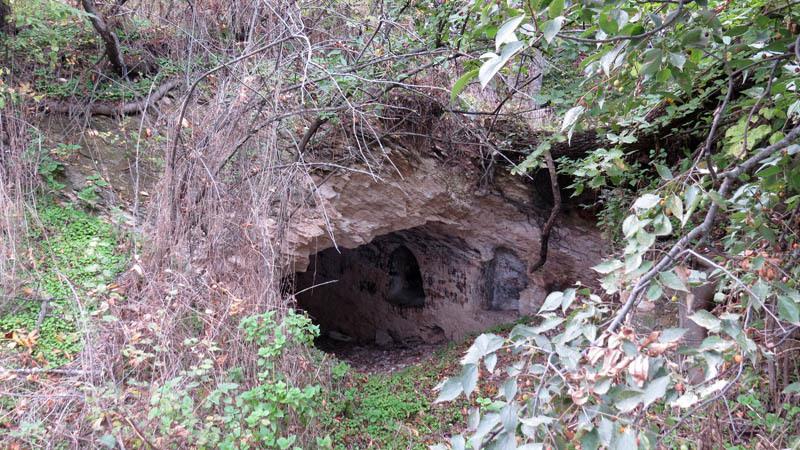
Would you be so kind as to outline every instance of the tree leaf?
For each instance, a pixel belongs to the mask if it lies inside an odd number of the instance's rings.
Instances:
[[[565,0],[552,0],[548,7],[548,15],[551,19],[561,15],[562,11],[564,10]]]
[[[659,342],[664,343],[669,343],[674,342],[682,338],[684,334],[685,334],[687,330],[683,328],[670,328],[663,330],[659,336]]]
[[[779,296],[778,301],[778,316],[782,319],[794,325],[800,325],[800,308],[797,303],[787,296]]]
[[[614,259],[605,261],[591,268],[601,274],[607,274],[615,271],[624,266],[624,264],[619,260]]]
[[[463,366],[461,377],[460,376],[464,393],[469,398],[471,394],[474,390],[477,384],[478,379],[479,375],[478,366],[475,364],[467,364]]]
[[[489,333],[487,334],[481,334],[469,349],[461,362],[463,364],[476,364],[482,358],[488,354],[494,352],[501,347],[504,341],[503,338],[494,334]]]
[[[542,30],[545,40],[548,44],[552,42],[555,37],[561,29],[566,17],[558,16],[553,19],[546,22],[542,25]]]
[[[699,310],[689,317],[692,321],[712,332],[720,332],[721,321],[715,316],[709,312],[705,310]]]
[[[701,198],[700,193],[700,189],[696,185],[692,185],[687,188],[684,193],[684,204],[686,209],[684,215],[681,220],[681,226],[685,226],[686,223],[691,216],[695,209],[699,203]]]
[[[609,446],[609,450],[629,450],[638,448],[637,442],[637,438],[635,430],[633,427],[625,427],[623,431],[612,439],[611,445]]]
[[[686,292],[690,292],[678,275],[673,271],[671,270],[666,272],[662,272],[659,274],[659,278],[663,285],[669,288],[676,290]]]
[[[651,208],[658,204],[661,199],[661,197],[657,195],[647,193],[638,198],[634,203],[633,206],[636,209],[646,210]]]
[[[669,236],[672,232],[672,226],[671,222],[667,216],[663,214],[660,214],[653,220],[654,232],[656,236]]]
[[[660,177],[663,179],[667,181],[671,180],[674,178],[670,170],[666,166],[659,164],[655,164],[656,170]]]
[[[617,60],[620,53],[627,43],[628,42],[623,42],[607,52],[600,58],[600,63],[604,73],[608,76],[616,65],[615,63]]]
[[[567,111],[564,117],[561,127],[561,132],[573,127],[576,123],[585,110],[583,106],[579,105],[571,108]]]
[[[657,400],[663,398],[665,394],[670,381],[671,376],[667,375],[651,381],[647,384],[642,395],[642,400],[645,408]]]
[[[646,295],[647,299],[653,301],[658,299],[663,295],[663,290],[660,284],[656,279],[650,285],[647,290]]]
[[[786,386],[784,390],[781,392],[784,394],[789,394],[800,393],[800,382],[795,382]]]
[[[566,313],[567,310],[571,304],[572,304],[576,297],[576,289],[572,288],[567,288],[563,293],[561,305],[562,312]]]
[[[465,450],[466,444],[464,437],[460,434],[454,436],[452,436],[450,440],[452,450]]]
[[[581,438],[581,450],[597,450],[600,445],[600,439],[598,430],[595,428],[588,432],[584,434]]]
[[[493,372],[496,365],[497,359],[497,355],[494,353],[490,354],[484,358],[484,364],[488,372],[492,373]]]
[[[682,71],[686,60],[686,57],[682,54],[669,52],[669,58],[670,64]]]
[[[670,403],[670,407],[671,406],[677,407],[685,409],[690,407],[695,404],[699,401],[699,397],[694,393],[690,391],[684,394],[680,397]]]
[[[525,17],[525,14],[507,20],[499,29],[496,34],[495,39],[496,51],[499,51],[502,44],[518,41],[515,31],[518,27]]]
[[[516,395],[517,391],[517,381],[516,377],[510,377],[502,384],[502,391],[503,395],[508,402],[512,401]]]
[[[462,381],[460,377],[451,377],[444,382],[439,388],[439,394],[437,398],[433,403],[439,403],[444,402],[451,401],[459,396],[463,392],[463,388]]]
[[[679,196],[673,194],[669,196],[666,200],[665,205],[667,210],[680,221],[683,221],[683,202]]]
[[[523,48],[523,43],[519,41],[515,41],[504,45],[501,55],[489,54],[490,58],[483,63],[479,70],[478,76],[483,89],[499,71],[509,60],[513,56]]]
[[[538,313],[540,314],[543,312],[551,311],[556,309],[562,304],[563,294],[561,291],[554,291],[549,294],[546,298],[543,304]]]
[[[540,324],[532,329],[537,333],[543,333],[552,329],[564,322],[564,318],[560,317],[549,317]]]
[[[471,81],[478,76],[479,69],[473,69],[463,74],[455,83],[451,91],[451,102],[455,100]]]

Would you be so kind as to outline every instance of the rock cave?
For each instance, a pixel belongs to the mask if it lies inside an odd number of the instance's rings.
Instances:
[[[448,234],[446,225],[433,223],[378,236],[368,243],[351,249],[331,247],[312,255],[307,269],[295,275],[296,299],[299,307],[307,312],[320,327],[323,338],[353,345],[371,345],[383,348],[406,348],[419,345],[440,344],[493,324],[512,321],[519,315],[520,296],[528,286],[527,264],[510,248],[496,247],[490,259],[482,258],[479,249],[473,248],[462,238]]]
[[[295,223],[281,244],[295,278],[290,285],[299,308],[307,312],[322,331],[319,347],[343,357],[343,348],[380,349],[382,353],[406,349],[428,349],[537,312],[547,293],[586,279],[604,250],[597,229],[580,214],[579,208],[566,208],[551,236],[547,263],[540,271],[529,271],[539,255],[541,229],[551,206],[537,192],[533,180],[501,175],[494,178],[492,190],[475,189],[479,175],[470,171],[454,171],[435,159],[416,153],[397,150],[392,153],[393,170],[380,171],[380,182],[367,173],[352,172],[338,177],[314,179],[314,208],[300,209],[294,217]],[[371,361],[380,361],[382,356],[373,354]]]

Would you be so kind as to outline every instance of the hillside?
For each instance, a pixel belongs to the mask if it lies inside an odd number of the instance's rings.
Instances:
[[[692,1],[682,0],[327,0],[320,2],[273,0],[0,0],[0,445],[4,448],[79,448],[592,449],[667,448],[786,449],[800,446],[800,6],[793,0]]]

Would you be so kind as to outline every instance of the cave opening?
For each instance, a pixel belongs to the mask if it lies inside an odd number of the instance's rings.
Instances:
[[[375,237],[372,241],[354,248],[327,248],[311,256],[306,270],[294,274],[294,290],[298,308],[305,311],[320,328],[319,348],[357,365],[360,359],[367,365],[386,363],[393,364],[404,358],[410,363],[445,343],[496,324],[514,320],[518,315],[518,297],[527,284],[526,265],[513,251],[502,247],[487,247],[483,253],[452,233],[442,224],[430,223],[422,226],[393,232]]]

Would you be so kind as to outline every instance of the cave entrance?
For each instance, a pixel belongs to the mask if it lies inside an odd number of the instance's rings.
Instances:
[[[379,350],[385,355],[430,353],[432,347],[440,346],[453,338],[467,298],[478,294],[470,291],[471,280],[481,273],[475,262],[480,260],[480,255],[460,240],[430,226],[423,226],[378,236],[370,242],[352,249],[329,248],[312,255],[307,270],[295,274],[295,295],[298,307],[307,312],[314,322],[320,326],[321,336],[317,344],[323,350],[335,353],[342,359],[353,360],[353,353]],[[381,359],[373,353],[372,358]]]
[[[321,334],[316,346],[368,371],[384,365],[393,366],[389,370],[407,365],[431,353],[433,349],[447,342],[501,323],[511,322],[519,316],[519,297],[528,284],[527,264],[511,249],[485,241],[480,250],[464,241],[447,224],[429,223],[422,226],[393,232],[376,237],[370,242],[351,249],[325,249],[311,256],[307,269],[294,275],[294,290],[298,308],[304,310],[320,328]]]

